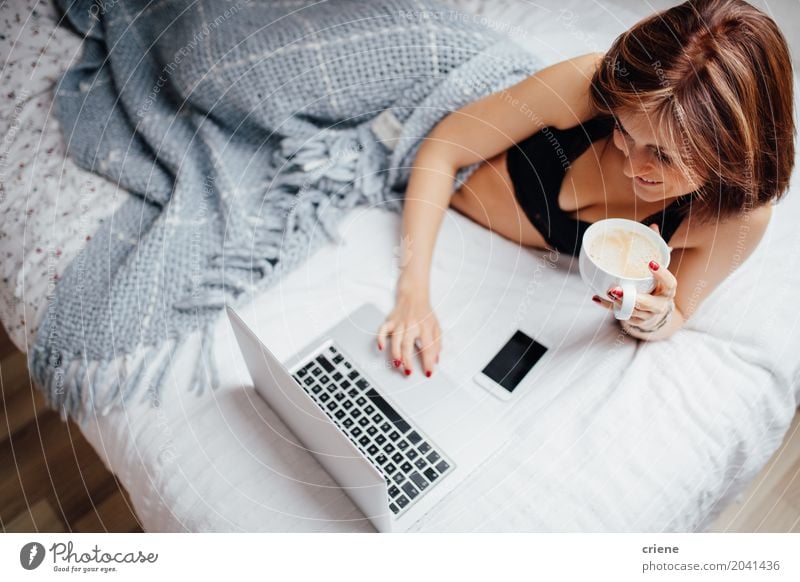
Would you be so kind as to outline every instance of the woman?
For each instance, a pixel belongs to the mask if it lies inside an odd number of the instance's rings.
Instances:
[[[431,132],[418,151],[408,185],[403,210],[403,249],[413,248],[402,260],[395,307],[378,331],[378,349],[387,348],[389,335],[395,368],[410,376],[415,348],[419,348],[424,373],[429,377],[439,359],[442,333],[428,296],[430,261],[439,226],[448,205],[504,237],[529,247],[579,254],[581,235],[593,221],[615,217],[639,220],[659,232],[673,249],[669,268],[648,264],[658,284],[651,294],[639,294],[631,320],[620,323],[628,334],[650,341],[671,337],[708,295],[755,250],[770,220],[772,205],[786,190],[794,159],[792,72],[787,43],[773,20],[742,0],[689,1],[646,19],[618,37],[606,54],[589,54],[548,67],[505,90],[490,95],[446,116]],[[454,174],[459,168],[481,161],[481,165],[451,197]],[[606,309],[621,301],[622,289],[611,288],[606,297],[591,298]]]

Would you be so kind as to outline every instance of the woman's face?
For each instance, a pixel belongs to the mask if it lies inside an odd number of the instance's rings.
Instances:
[[[697,190],[700,185],[691,179],[678,168],[679,152],[675,146],[669,143],[659,134],[652,119],[643,114],[633,115],[629,113],[618,112],[616,116],[619,123],[613,133],[613,143],[625,156],[623,171],[624,175],[632,179],[634,194],[645,202],[655,202],[678,197]]]

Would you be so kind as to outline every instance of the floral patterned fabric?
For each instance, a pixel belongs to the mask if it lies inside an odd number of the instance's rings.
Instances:
[[[52,289],[68,265],[84,246],[101,223],[113,213],[129,194],[97,175],[80,169],[66,155],[65,141],[52,110],[53,90],[65,70],[80,58],[81,44],[78,36],[65,26],[59,26],[59,16],[53,5],[33,0],[13,0],[0,5],[0,54],[4,55],[0,76],[0,133],[3,137],[0,147],[0,318],[14,344],[24,352],[30,346]]]

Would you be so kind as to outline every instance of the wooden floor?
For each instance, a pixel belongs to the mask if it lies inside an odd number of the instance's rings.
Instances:
[[[46,408],[41,394],[31,386],[27,372],[26,357],[15,349],[0,325],[0,393],[3,403],[3,413],[0,420],[0,528],[6,532],[138,532],[142,530],[123,487],[105,467],[100,459],[73,423],[63,423],[57,414]],[[797,415],[782,447],[752,484],[740,503],[729,506],[716,521],[711,531],[760,532],[800,532],[800,415]]]
[[[717,519],[710,531],[719,532],[800,532],[800,412],[795,417],[782,445],[768,464],[750,485],[740,502],[731,504]]]
[[[46,408],[40,392],[32,388],[27,371],[26,356],[15,349],[0,324],[0,395],[4,404],[0,421],[0,530],[7,532],[137,532],[142,531],[125,491],[72,422],[64,423],[56,413]]]

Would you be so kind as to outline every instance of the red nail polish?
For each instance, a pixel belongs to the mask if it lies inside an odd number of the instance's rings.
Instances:
[[[406,369],[405,372],[407,376],[411,374],[411,369]]]
[[[596,295],[595,294],[592,298],[593,301],[599,304],[600,302],[601,304],[601,299]]]
[[[613,289],[608,293],[619,299],[623,297],[623,293],[622,290],[617,289]]]
[[[431,377],[432,372],[430,370],[426,371],[426,377]]]
[[[394,365],[396,368],[400,366],[401,362],[400,360],[396,359],[394,360],[393,361]]]
[[[659,265],[658,263],[654,261],[650,261],[649,266],[653,271],[657,271],[659,269]]]

